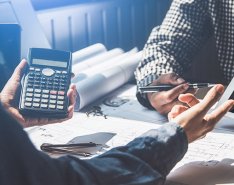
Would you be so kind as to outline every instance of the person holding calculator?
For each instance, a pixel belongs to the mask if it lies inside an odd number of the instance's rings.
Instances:
[[[67,155],[60,158],[51,158],[47,155],[37,150],[33,145],[19,123],[25,126],[40,124],[45,124],[55,122],[59,122],[63,120],[40,118],[31,118],[26,115],[22,115],[19,111],[15,100],[22,75],[26,65],[26,61],[24,59],[15,70],[12,76],[0,94],[0,165],[0,185],[62,185],[123,185],[127,184],[142,185],[163,185],[167,175],[177,162],[181,160],[188,148],[188,144],[203,136],[214,128],[215,124],[234,106],[234,100],[227,100],[212,113],[206,114],[211,106],[220,98],[224,91],[223,85],[215,85],[208,93],[201,103],[192,94],[184,94],[181,100],[187,107],[180,107],[179,112],[171,110],[170,115],[171,122],[166,123],[158,129],[151,130],[127,144],[110,150],[99,156],[85,160],[81,160],[75,157]],[[71,86],[68,92],[70,101],[69,112],[67,119],[71,117],[74,109],[75,91],[74,86]]]
[[[18,98],[19,90],[21,83],[21,79],[23,75],[24,70],[25,70],[27,65],[27,61],[26,60],[22,60],[20,64],[16,67],[15,71],[3,89],[1,93],[1,101],[4,106],[4,107],[10,114],[13,117],[20,123],[21,123],[23,127],[27,127],[37,125],[42,125],[52,123],[56,123],[64,121],[71,118],[73,115],[75,103],[76,95],[76,88],[74,84],[71,84],[67,94],[69,101],[68,112],[67,116],[63,118],[49,117],[44,116],[44,117],[40,116],[40,114],[35,114],[34,116],[26,115],[22,114],[19,109],[18,106]]]
[[[143,50],[143,57],[135,73],[138,87],[143,87],[150,85],[155,85],[168,84],[176,86],[175,88],[161,92],[149,93],[142,93],[138,88],[137,97],[140,103],[146,107],[154,109],[163,114],[167,114],[175,104],[179,104],[178,98],[179,94],[186,92],[189,87],[187,81],[217,83],[228,84],[234,76],[234,62],[233,58],[234,50],[234,37],[233,14],[234,8],[232,0],[226,0],[222,1],[214,0],[173,0],[171,6],[164,19],[161,25],[154,28]],[[203,58],[197,56],[199,52],[203,52]]]

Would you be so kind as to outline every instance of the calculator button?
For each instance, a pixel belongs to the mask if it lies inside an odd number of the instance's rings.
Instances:
[[[33,93],[26,93],[26,97],[32,97],[33,95]]]
[[[28,83],[34,83],[34,79],[28,79]]]
[[[34,86],[30,83],[28,83],[27,86],[29,88],[33,87]]]
[[[39,88],[41,86],[39,84],[35,84],[34,86],[35,88]]]
[[[55,95],[50,95],[51,100],[52,99],[56,99],[58,97]]]
[[[34,94],[34,97],[39,98],[41,97],[41,94]]]
[[[30,77],[34,77],[36,75],[32,72],[31,72],[27,75]]]
[[[27,97],[24,99],[28,102],[31,102],[32,100],[32,98]]]
[[[42,74],[46,76],[50,76],[54,75],[55,71],[53,69],[49,68],[46,68],[42,70]]]
[[[42,98],[49,98],[49,95],[45,94],[44,95],[43,93]]]
[[[41,106],[40,105],[39,103],[33,103],[33,107],[37,108]]]
[[[46,104],[41,104],[41,108],[47,108],[49,106]]]
[[[64,103],[64,101],[57,101],[58,106],[59,105],[63,105]]]
[[[33,76],[29,76],[28,79],[30,80],[34,80],[34,77]]]
[[[54,86],[54,88],[53,89],[57,91],[59,90],[59,86]]]
[[[35,91],[33,92],[37,93],[41,93],[41,89],[35,89]]]
[[[65,108],[64,107],[60,105],[59,106],[58,104],[57,109],[61,110]]]
[[[52,89],[52,86],[47,85],[46,88],[47,89]]]
[[[61,82],[62,83],[66,83],[66,80],[65,79],[61,79],[60,83]]]
[[[55,109],[56,106],[52,104],[50,104],[49,107],[51,109]]]
[[[34,67],[30,67],[29,69],[30,71],[34,71],[36,69]]]
[[[62,74],[60,73],[62,72],[57,70],[56,73],[58,74]]]
[[[67,74],[67,71],[62,71],[62,74]]]
[[[40,72],[42,70],[39,68],[35,68],[35,71]]]
[[[39,98],[35,98],[34,97],[33,102],[39,103],[40,101],[40,99]]]
[[[52,104],[56,104],[56,100],[50,100],[51,105]]]
[[[58,100],[64,100],[64,96],[58,96]]]
[[[51,92],[50,90],[50,94],[53,95],[57,95],[57,91],[52,90]]]
[[[32,105],[32,103],[28,102],[27,101],[24,105],[27,107],[31,107]]]
[[[59,85],[59,83],[55,82],[54,85],[55,87]]]
[[[33,88],[27,88],[26,91],[29,92],[33,92]]]
[[[65,92],[64,91],[60,91],[59,90],[58,95],[65,95]]]
[[[47,84],[45,83],[47,82],[43,81],[42,80],[41,85],[45,85],[44,86]]]
[[[43,93],[48,94],[49,92],[49,90],[42,90]]]
[[[41,102],[44,103],[48,103],[48,99],[42,99]]]

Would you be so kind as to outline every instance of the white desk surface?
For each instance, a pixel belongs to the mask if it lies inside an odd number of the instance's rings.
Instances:
[[[126,85],[113,93],[81,111],[75,113],[72,119],[63,123],[34,127],[26,129],[30,137],[37,148],[43,143],[66,143],[78,136],[81,136],[98,133],[102,140],[108,133],[111,139],[106,142],[106,147],[96,155],[117,146],[123,145],[152,128],[156,128],[167,121],[167,119],[156,112],[148,110],[140,105],[135,98],[135,86],[131,85]],[[169,175],[167,185],[209,185],[234,184],[234,125],[233,127],[229,127],[232,131],[219,128],[208,134],[205,138],[198,140],[190,145],[187,153],[181,161],[176,166]],[[95,116],[92,111],[95,105],[100,106],[102,111],[105,116]],[[225,118],[219,125],[225,124]],[[85,114],[88,110],[89,115]],[[234,119],[230,121],[234,123]]]

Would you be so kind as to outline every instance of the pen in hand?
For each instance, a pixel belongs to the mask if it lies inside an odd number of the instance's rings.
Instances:
[[[166,91],[170,90],[175,87],[177,86],[171,85],[167,84],[169,85],[161,84],[163,85],[155,85],[151,86],[139,87],[140,92],[143,93],[155,92]],[[188,84],[189,86],[188,90],[189,89],[195,89],[207,87],[212,87],[216,85],[217,84],[207,83],[195,83],[193,84]]]

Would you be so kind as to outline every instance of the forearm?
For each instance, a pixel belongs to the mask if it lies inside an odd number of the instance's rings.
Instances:
[[[167,175],[177,162],[181,160],[187,150],[188,143],[186,135],[184,131],[178,124],[174,123],[166,123],[158,129],[151,130],[146,133],[140,137],[134,140],[125,146],[117,148],[118,151],[125,152],[138,158],[146,163],[152,167],[156,171],[164,177]],[[104,156],[109,154],[107,152]]]
[[[136,184],[141,185],[161,184],[164,180],[166,175],[171,169],[183,156],[187,148],[187,141],[182,129],[174,124],[164,126],[158,130],[154,130],[141,137],[136,139],[125,146],[116,148],[109,151],[104,154],[89,160],[80,160],[76,158],[67,156],[59,159],[51,159],[46,155],[36,150],[25,133],[16,121],[9,117],[2,110],[0,114],[1,119],[0,128],[0,145],[1,149],[0,156],[1,163],[0,172],[0,184],[4,185],[13,184],[27,184],[34,185],[41,184],[46,185],[55,184],[59,185],[72,184],[86,185],[90,184],[107,185],[111,184],[113,185]]]
[[[146,86],[150,84],[157,79],[160,75],[173,72],[178,74],[182,77],[185,72],[190,68],[192,60],[201,47],[207,40],[212,34],[212,25],[210,17],[208,13],[208,1],[204,0],[173,0],[171,7],[162,23],[159,27],[153,29],[149,38],[143,50],[143,56],[141,61],[136,70],[135,75],[138,86]],[[150,105],[147,106],[147,98],[142,94],[138,94],[138,98],[143,105],[150,107]]]
[[[143,185],[160,184],[164,181],[166,176],[174,166],[184,155],[187,150],[187,139],[183,129],[174,123],[168,123],[163,126],[157,130],[152,130],[143,135],[143,136],[136,139],[125,146],[115,148],[97,157],[90,160],[80,161],[77,160],[77,162],[82,169],[83,173],[86,172],[90,179],[94,179],[97,184],[106,185],[112,184],[113,185],[119,185],[132,184]],[[72,172],[76,176],[76,170],[82,170],[78,168]]]

